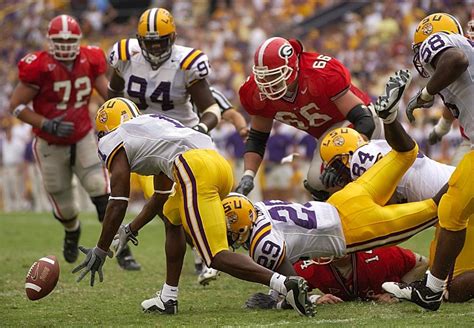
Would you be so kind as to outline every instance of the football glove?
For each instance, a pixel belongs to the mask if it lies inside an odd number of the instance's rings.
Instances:
[[[338,175],[336,169],[330,166],[324,169],[320,177],[320,179],[323,184],[326,188],[331,188],[337,186],[338,179]]]
[[[412,98],[410,100],[407,105],[406,110],[406,114],[408,119],[412,124],[415,120],[415,118],[413,114],[413,113],[416,108],[429,108],[433,106],[434,100],[434,96],[432,95],[427,94],[427,92],[422,92],[426,88],[419,90],[417,94]]]
[[[74,131],[75,127],[73,122],[67,122],[63,121],[65,114],[62,115],[57,117],[53,119],[44,119],[41,126],[41,130],[42,130],[50,134],[60,137],[67,137],[71,135]]]
[[[251,296],[245,303],[244,308],[253,309],[271,309],[276,308],[278,300],[274,299],[271,295],[269,295],[262,293],[256,293]]]
[[[112,243],[112,246],[114,250],[116,255],[121,253],[129,241],[131,241],[136,247],[138,244],[138,238],[137,240],[138,233],[139,232],[135,233],[130,229],[130,224],[124,225],[122,224],[119,229],[117,234],[116,234]]]
[[[235,190],[235,192],[242,194],[246,196],[253,190],[254,186],[254,178],[250,175],[243,175],[239,183],[239,184]]]
[[[106,256],[113,257],[112,251],[105,251],[96,246],[92,249],[79,246],[79,250],[87,256],[83,262],[73,269],[72,273],[78,272],[84,269],[78,277],[77,282],[80,282],[87,274],[89,271],[91,274],[90,286],[94,286],[95,278],[95,273],[98,272],[100,282],[104,281],[103,280],[103,276],[102,267],[106,260]]]

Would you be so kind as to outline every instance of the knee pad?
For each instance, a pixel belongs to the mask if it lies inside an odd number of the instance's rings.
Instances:
[[[109,193],[108,186],[108,181],[102,167],[98,166],[93,168],[89,173],[82,177],[81,183],[91,198],[96,197],[102,196]]]
[[[53,209],[53,213],[55,217],[60,221],[68,221],[73,219],[77,216],[79,211],[78,209],[78,205],[73,197],[73,188],[57,193],[50,194],[51,201]]]

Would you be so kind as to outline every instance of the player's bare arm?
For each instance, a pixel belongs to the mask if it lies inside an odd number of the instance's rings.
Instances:
[[[148,202],[145,205],[141,211],[137,216],[130,224],[130,228],[132,232],[138,232],[140,229],[151,221],[152,221],[155,216],[158,215],[164,220],[165,220],[163,213],[163,207],[168,198],[174,182],[170,180],[163,172],[159,174],[154,176],[154,180],[155,192]],[[159,186],[159,190],[155,187]]]
[[[367,107],[363,103],[361,99],[355,95],[352,91],[348,90],[346,93],[334,100],[334,103],[342,114],[354,125],[354,129],[369,139],[370,139],[375,128],[375,124],[371,113]]]
[[[220,121],[221,115],[220,109],[216,103],[209,88],[209,85],[206,79],[200,79],[195,82],[189,86],[188,90],[201,116],[199,126],[204,130],[199,129],[199,131],[206,133],[214,128],[218,123]]]
[[[243,139],[246,139],[248,135],[249,130],[247,126],[247,123],[243,115],[233,108],[227,110],[222,113],[222,119],[223,119],[230,122],[234,126],[236,130]]]
[[[104,101],[108,99],[108,82],[107,78],[105,74],[102,74],[98,76],[94,82],[94,87],[95,89],[103,99]]]
[[[118,74],[116,70],[113,70],[112,75],[110,79],[110,81],[108,85],[107,99],[110,99],[116,97],[123,97],[124,93],[125,86],[125,82],[123,78]]]
[[[431,77],[426,86],[426,91],[431,95],[435,95],[455,81],[466,71],[469,65],[469,61],[465,53],[461,50],[457,48],[448,48],[433,58],[431,65],[435,68],[435,72]]]
[[[22,82],[19,82],[12,94],[10,104],[10,112],[19,119],[26,123],[31,125],[36,128],[41,128],[44,117],[41,115],[33,111],[28,105],[35,97],[39,93],[39,89],[29,85]]]
[[[97,246],[103,250],[107,251],[124,218],[128,204],[128,200],[130,192],[130,168],[125,151],[122,148],[113,158],[109,169],[110,177],[111,195],[107,207],[102,227],[102,231]]]

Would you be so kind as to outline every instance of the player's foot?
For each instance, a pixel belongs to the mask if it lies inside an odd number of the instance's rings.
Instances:
[[[395,75],[390,77],[385,87],[385,92],[383,95],[379,96],[374,106],[377,114],[383,121],[387,124],[391,123],[396,120],[398,112],[398,105],[404,93],[411,81],[411,74],[409,70],[400,70],[395,73]]]
[[[79,254],[78,245],[81,232],[81,229],[80,224],[76,231],[65,231],[65,236],[63,246],[63,255],[65,259],[68,263],[74,263],[77,259]]]
[[[125,247],[120,253],[116,255],[117,261],[120,267],[125,270],[132,271],[137,271],[141,269],[141,265],[135,260],[128,245],[125,246]]]
[[[195,263],[195,273],[196,275],[200,275],[202,272],[204,267],[203,263]]]
[[[141,303],[141,306],[144,312],[148,313],[169,314],[176,314],[178,311],[178,300],[168,300],[167,302],[163,302],[161,298],[160,292],[157,292],[155,297],[146,300]]]
[[[308,316],[314,316],[314,310],[313,305],[308,298],[307,292],[308,290],[308,286],[306,280],[300,277],[295,276],[293,277],[288,277],[284,284],[287,290],[287,294],[285,298],[288,303],[301,315]]]
[[[443,296],[443,291],[437,292],[433,292],[430,288],[426,286],[426,279],[422,280],[416,281],[408,284],[404,283],[386,282],[381,285],[383,289],[397,298],[407,300],[416,304],[424,308],[429,310],[434,311],[438,310],[441,304]]]
[[[201,272],[198,277],[198,283],[201,285],[205,286],[209,284],[211,280],[216,280],[218,275],[219,275],[219,271],[212,268],[206,267],[208,266],[203,265],[203,268]]]

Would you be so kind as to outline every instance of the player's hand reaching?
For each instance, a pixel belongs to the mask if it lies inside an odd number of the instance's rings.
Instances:
[[[100,282],[104,281],[103,280],[103,276],[102,267],[106,260],[106,256],[113,257],[112,251],[105,251],[96,246],[95,248],[89,249],[79,245],[79,249],[87,256],[83,262],[73,269],[72,273],[78,272],[84,269],[78,277],[77,282],[80,282],[90,271],[91,275],[90,285],[93,286],[95,281],[95,273],[98,272]]]
[[[336,169],[330,166],[327,166],[323,171],[320,177],[320,179],[323,184],[326,188],[331,188],[337,186],[339,178]]]
[[[254,177],[253,177],[250,175],[243,175],[239,183],[239,184],[235,190],[235,192],[242,194],[246,196],[253,190],[254,186]]]
[[[134,233],[130,228],[130,223],[126,225],[121,225],[119,229],[117,234],[116,234],[112,243],[112,247],[114,250],[116,255],[121,253],[121,252],[125,247],[127,245],[128,241],[131,241],[136,247],[138,244],[138,238],[137,240],[138,233]]]
[[[426,88],[422,88],[424,89],[419,90],[417,94],[412,98],[410,100],[406,108],[406,114],[409,121],[413,123],[415,120],[413,113],[416,108],[429,108],[433,106],[434,100],[434,96],[429,94],[426,90]]]
[[[41,126],[41,130],[42,130],[50,134],[60,137],[67,137],[71,135],[74,131],[75,127],[74,128],[74,123],[72,122],[63,121],[65,114],[62,115],[57,117],[53,119],[44,119]]]

